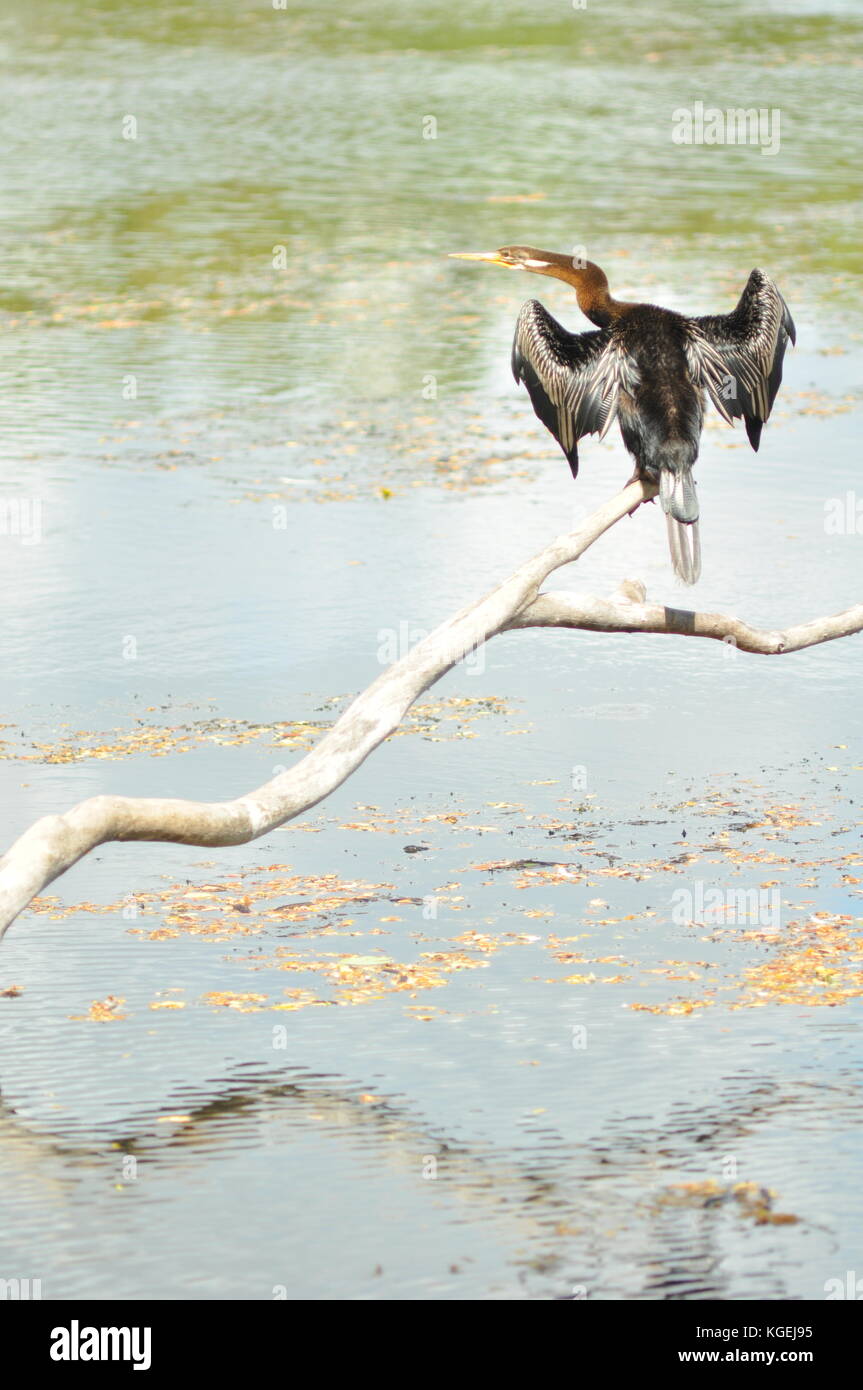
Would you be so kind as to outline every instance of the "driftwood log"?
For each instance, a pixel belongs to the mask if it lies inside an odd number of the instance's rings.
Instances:
[[[414,647],[361,693],[317,745],[294,765],[255,790],[231,801],[207,803],[182,800],[101,795],[82,801],[64,813],[43,817],[25,831],[0,860],[0,937],[35,895],[97,846],[114,841],[165,841],[200,846],[228,846],[251,842],[316,805],[339,787],[398,725],[415,700],[473,650],[501,632],[530,627],[557,627],[605,632],[674,634],[728,641],[741,651],[770,655],[785,654],[863,630],[863,603],[838,614],[776,631],[761,631],[732,616],[674,609],[646,602],[642,585],[627,580],[610,599],[538,592],[549,573],[578,559],[604,532],[656,493],[654,486],[634,480],[572,532],[557,538],[484,597],[461,610]]]

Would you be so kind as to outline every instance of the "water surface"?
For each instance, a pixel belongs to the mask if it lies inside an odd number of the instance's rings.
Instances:
[[[792,306],[800,336],[759,455],[717,421],[706,431],[699,468],[706,574],[693,597],[672,582],[657,508],[621,523],[553,587],[606,594],[631,575],[658,601],[735,613],[771,629],[859,601],[861,533],[824,529],[830,500],[858,497],[861,345],[859,14],[854,4],[732,2],[706,15],[699,5],[473,4],[456,17],[446,5],[235,4],[8,2],[0,19],[4,91],[0,401],[7,528],[0,540],[2,838],[99,791],[225,799],[257,785],[302,754],[301,742],[242,730],[286,720],[321,725],[380,672],[383,650],[437,624],[607,497],[630,473],[619,439],[586,442],[578,486],[508,375],[510,326],[525,295],[536,292],[572,328],[584,325],[564,288],[445,260],[446,253],[520,241],[562,250],[579,245],[607,268],[614,292],[700,313],[731,307],[753,264],[774,274]],[[0,963],[2,1053],[2,1277],[41,1278],[44,1297],[801,1299],[858,1266],[861,1013],[855,933],[860,924],[860,643],[854,638],[774,661],[682,639],[523,632],[500,638],[430,693],[422,726],[390,741],[317,812],[255,845],[217,853],[174,846],[109,845],[76,866],[5,938]],[[695,103],[780,110],[781,149],[674,145],[672,113]],[[779,885],[782,924],[677,921],[674,893]],[[226,929],[208,936],[170,918],[179,894],[218,884]],[[825,971],[799,995],[748,973],[800,958],[807,922]],[[766,1220],[726,1191],[736,1182],[774,1191]],[[256,900],[254,887],[295,875],[303,889]],[[63,759],[85,731],[108,756]],[[122,1020],[79,1021],[112,996]],[[284,903],[310,905],[303,921],[264,915]],[[333,905],[325,876],[362,886]],[[122,751],[147,728],[156,754]],[[492,869],[501,860],[565,868]]]

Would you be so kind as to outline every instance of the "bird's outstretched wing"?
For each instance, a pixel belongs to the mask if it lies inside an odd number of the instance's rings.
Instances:
[[[763,424],[767,421],[782,379],[782,365],[787,342],[796,343],[795,327],[786,303],[773,281],[761,269],[754,269],[735,309],[730,314],[691,318],[687,354],[692,378],[706,388],[719,412],[727,421],[742,415],[751,445],[757,452]]]
[[[536,300],[529,300],[521,309],[516,325],[512,354],[512,369],[516,381],[526,385],[536,414],[558,441],[569,462],[573,478],[578,472],[577,441],[585,434],[596,432],[604,435],[617,415],[619,390],[633,390],[638,380],[637,367],[612,330],[605,329],[577,334],[568,333]]]

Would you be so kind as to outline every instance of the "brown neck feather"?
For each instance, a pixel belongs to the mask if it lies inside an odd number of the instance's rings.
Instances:
[[[631,303],[615,300],[610,295],[607,277],[599,266],[589,261],[579,263],[571,257],[556,253],[537,253],[537,257],[543,256],[550,264],[538,272],[564,281],[574,288],[580,310],[595,324],[603,328],[628,314],[636,306]]]

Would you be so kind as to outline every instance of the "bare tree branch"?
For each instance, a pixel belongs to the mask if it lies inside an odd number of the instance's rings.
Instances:
[[[506,625],[510,629],[537,627],[558,627],[606,632],[660,633],[708,638],[722,641],[750,653],[772,655],[785,654],[863,631],[863,603],[841,613],[776,631],[759,630],[737,618],[717,613],[702,613],[645,603],[643,585],[627,580],[625,590],[609,599],[549,593],[543,594],[522,610]]]
[[[629,580],[612,599],[580,598],[564,594],[539,595],[539,587],[551,572],[579,558],[606,530],[657,493],[654,486],[637,480],[596,511],[578,530],[557,538],[492,591],[445,622],[387,670],[354,701],[324,738],[294,766],[250,793],[229,802],[209,803],[171,799],[98,796],[85,800],[62,814],[43,817],[24,832],[0,860],[0,936],[37,893],[97,846],[110,841],[149,840],[204,846],[237,845],[253,841],[319,803],[349,777],[378,745],[395,730],[414,701],[469,653],[500,632],[527,627],[565,627],[597,631],[669,633],[733,640],[741,650],[770,654],[788,652],[863,630],[863,603],[842,614],[776,632],[761,632],[730,616],[695,613],[646,604],[643,587]]]

